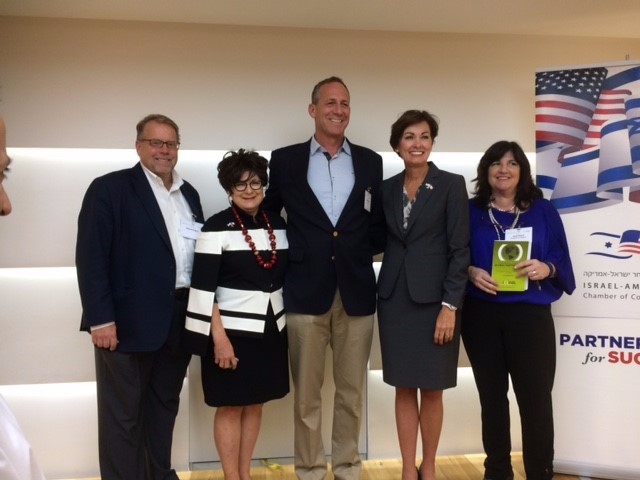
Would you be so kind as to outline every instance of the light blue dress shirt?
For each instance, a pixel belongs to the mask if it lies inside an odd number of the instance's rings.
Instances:
[[[350,147],[346,139],[336,155],[330,159],[327,159],[328,152],[313,138],[311,139],[309,164],[307,176],[307,180],[311,188],[331,222],[335,227],[355,183],[355,176]]]

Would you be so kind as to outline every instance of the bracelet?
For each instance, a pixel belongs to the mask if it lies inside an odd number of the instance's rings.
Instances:
[[[550,262],[544,262],[547,266],[549,269],[549,274],[548,278],[553,278],[556,276],[557,270],[554,264]]]

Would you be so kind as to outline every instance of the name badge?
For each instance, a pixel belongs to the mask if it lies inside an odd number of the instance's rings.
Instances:
[[[204,224],[193,221],[189,221],[181,220],[180,232],[183,237],[188,239],[197,240],[197,239]]]
[[[371,212],[371,209],[372,195],[369,187],[365,190],[364,199],[364,208],[367,212]]]
[[[520,228],[508,229],[505,232],[505,240],[512,241],[525,241],[530,243],[532,242],[533,228],[531,227],[524,227]]]

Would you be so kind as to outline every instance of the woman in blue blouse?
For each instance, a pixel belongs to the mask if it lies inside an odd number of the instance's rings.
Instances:
[[[485,452],[485,480],[512,480],[509,404],[507,396],[510,376],[519,408],[522,427],[523,457],[527,480],[544,480],[553,478],[554,434],[551,392],[554,380],[556,359],[554,326],[550,305],[564,293],[571,294],[576,286],[566,237],[559,214],[533,182],[529,163],[521,147],[515,142],[499,141],[488,149],[479,162],[474,195],[469,204],[471,231],[469,281],[462,317],[462,338],[472,366],[482,408],[482,433]],[[530,242],[530,258],[514,264],[516,277],[527,280],[522,291],[505,291],[491,274],[494,254],[494,241],[519,238]]]

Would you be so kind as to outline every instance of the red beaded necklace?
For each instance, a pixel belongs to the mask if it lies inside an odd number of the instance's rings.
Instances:
[[[275,266],[277,262],[276,237],[266,212],[262,209],[262,215],[266,224],[270,242],[271,250],[271,259],[267,262],[265,262],[256,248],[256,246],[248,232],[237,211],[234,206],[231,206],[232,211],[240,227],[245,240],[251,249],[259,266],[268,270]]]

